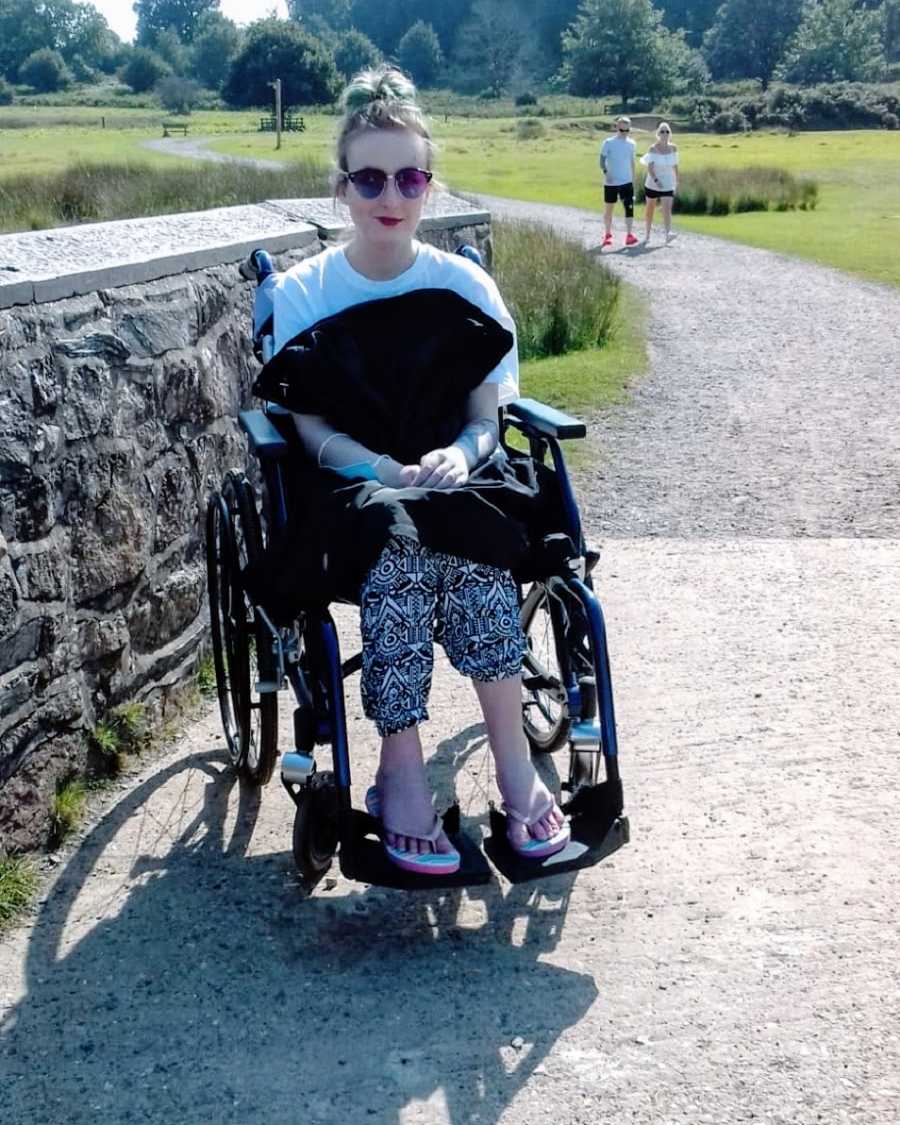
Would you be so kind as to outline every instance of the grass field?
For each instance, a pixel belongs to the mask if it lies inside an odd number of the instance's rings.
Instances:
[[[727,136],[688,133],[676,135],[685,168],[773,166],[816,177],[820,185],[819,205],[814,212],[762,212],[718,217],[685,215],[676,221],[684,228],[804,257],[880,281],[900,284],[900,133],[876,131],[767,133]],[[433,122],[439,144],[438,173],[451,188],[578,206],[600,212],[596,153],[607,123],[597,118],[535,119],[538,135],[528,140],[519,139],[520,118],[478,118],[438,115]],[[160,135],[165,112],[145,108],[0,107],[0,177],[17,172],[58,170],[77,160],[141,160],[164,166],[176,159],[144,149],[140,142]],[[211,137],[214,149],[236,155],[293,159],[302,154],[329,162],[336,121],[333,115],[305,114],[307,129],[303,134],[285,134],[281,153],[275,153],[273,135],[256,133],[258,112],[196,111],[189,119],[191,137]],[[635,131],[640,152],[650,144],[651,133]],[[32,128],[7,127],[32,122]],[[98,127],[105,114],[107,128]]]
[[[748,167],[768,165],[816,178],[820,185],[819,205],[813,212],[764,212],[718,217],[685,216],[676,220],[683,228],[797,255],[883,282],[900,285],[900,138],[900,133],[873,131],[786,133],[764,132],[730,136],[688,133],[675,135],[685,167]],[[449,118],[433,122],[440,146],[438,172],[452,188],[600,210],[599,173],[596,162],[598,145],[605,133],[588,120],[541,121],[545,132],[533,140],[518,140],[516,120]],[[245,155],[271,150],[271,140],[254,136],[224,138],[214,144],[218,150]],[[324,134],[286,138],[284,154],[309,145],[327,159],[327,134],[335,123],[329,117]],[[635,131],[639,151],[647,150],[653,135]]]

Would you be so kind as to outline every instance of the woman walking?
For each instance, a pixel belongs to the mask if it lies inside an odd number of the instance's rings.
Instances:
[[[658,200],[661,208],[666,239],[668,243],[674,236],[671,227],[671,220],[674,198],[677,187],[677,168],[679,161],[677,146],[671,142],[671,128],[667,122],[661,122],[658,127],[655,142],[641,160],[647,171],[645,178],[645,241],[650,242],[653,218]]]

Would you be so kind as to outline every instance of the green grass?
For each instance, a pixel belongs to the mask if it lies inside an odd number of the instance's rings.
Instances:
[[[37,890],[38,884],[38,874],[32,862],[20,857],[0,858],[0,934],[4,931],[10,924],[28,908]]]
[[[795,255],[900,286],[900,256],[894,250],[900,239],[900,133],[860,130],[798,133],[762,132],[724,136],[685,133],[676,135],[685,171],[702,167],[733,169],[772,166],[819,182],[819,198],[815,211],[753,212],[723,216],[677,216],[681,227]],[[609,123],[597,102],[597,115],[583,116],[573,102],[570,117],[541,117],[544,133],[532,139],[519,139],[519,116],[474,117],[435,111],[433,124],[439,145],[437,171],[450,188],[601,210],[597,149]],[[0,107],[0,180],[21,171],[56,172],[77,160],[144,161],[156,167],[174,167],[179,160],[141,148],[140,141],[161,135],[160,123],[166,114],[145,107],[105,109],[81,106]],[[333,114],[304,114],[308,129],[303,134],[284,134],[282,151],[275,153],[273,135],[256,133],[257,112],[196,111],[190,118],[190,136],[214,137],[213,148],[237,155],[264,156],[289,162],[301,157],[328,164],[337,120]],[[641,152],[651,143],[652,133],[634,130]],[[4,122],[32,118],[32,128],[4,128]],[[474,98],[458,104],[464,113],[474,112]],[[106,115],[107,130],[99,129],[100,115]],[[451,111],[453,103],[436,103]]]
[[[900,133],[866,130],[797,133],[772,132],[726,135],[677,133],[683,171],[701,167],[728,169],[780,168],[799,177],[813,177],[820,187],[815,211],[753,212],[723,216],[678,216],[676,221],[682,228],[796,255],[883,282],[900,285],[900,153]],[[606,125],[600,118],[541,119],[547,132],[535,140],[518,140],[518,119],[469,119],[451,116],[433,121],[439,145],[437,173],[451,189],[574,206],[601,213],[602,207],[597,153]],[[255,135],[213,142],[214,149],[246,155],[265,152],[272,144]],[[311,142],[316,154],[328,159],[328,130],[334,130],[334,119],[327,117]],[[290,136],[279,158],[287,159],[308,142]],[[652,133],[636,129],[635,138],[641,153],[652,143]]]
[[[51,806],[51,846],[58,846],[78,827],[84,815],[87,798],[87,789],[84,781],[77,778],[69,778],[59,784]]]

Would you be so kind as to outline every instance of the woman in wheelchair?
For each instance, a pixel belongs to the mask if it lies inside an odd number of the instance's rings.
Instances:
[[[512,566],[522,556],[523,530],[517,514],[527,490],[516,486],[498,438],[498,407],[519,395],[515,326],[490,275],[472,262],[417,241],[415,235],[430,186],[433,144],[411,82],[387,65],[357,74],[343,95],[344,116],[337,145],[336,195],[349,207],[353,230],[348,242],[305,260],[280,277],[273,293],[275,357],[263,370],[256,392],[291,409],[309,463],[303,525],[280,550],[323,559],[323,574],[302,579],[338,595],[352,590],[361,607],[363,706],[382,738],[380,767],[365,800],[370,813],[381,819],[388,858],[403,870],[439,874],[457,871],[461,858],[444,832],[427,783],[419,727],[428,717],[433,641],[439,640],[457,671],[472,680],[484,716],[509,826],[509,843],[520,856],[540,858],[564,849],[569,839],[568,822],[532,764],[523,728],[521,672],[525,645]],[[300,582],[301,565],[286,580]]]

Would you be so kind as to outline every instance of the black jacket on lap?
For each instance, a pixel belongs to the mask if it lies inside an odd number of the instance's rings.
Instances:
[[[404,465],[416,463],[426,452],[452,444],[464,426],[468,396],[498,364],[513,344],[513,335],[475,305],[449,290],[433,288],[357,305],[323,320],[296,336],[262,369],[253,387],[255,395],[299,413],[321,415],[335,428],[379,453],[387,453]],[[301,452],[287,467],[290,510],[287,528],[272,536],[261,565],[246,575],[249,590],[281,624],[290,621],[302,607],[342,598],[356,600],[363,580],[391,536],[408,537],[427,547],[514,571],[527,561],[530,539],[551,529],[552,517],[545,511],[536,476],[542,470],[527,457],[508,457],[499,449],[459,488],[440,490],[417,487],[392,489],[370,480],[351,481],[329,470],[316,468]]]

